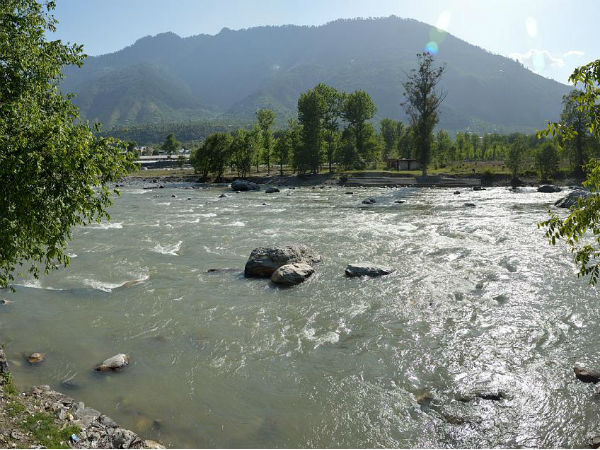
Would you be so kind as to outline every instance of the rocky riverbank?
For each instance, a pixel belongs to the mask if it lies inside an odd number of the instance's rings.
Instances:
[[[0,448],[165,448],[155,441],[145,440],[132,431],[122,428],[109,417],[77,400],[55,391],[48,386],[37,386],[26,392],[19,392],[13,382],[8,366],[4,351],[0,347]]]

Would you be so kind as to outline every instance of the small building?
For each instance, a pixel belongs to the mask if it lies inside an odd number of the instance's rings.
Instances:
[[[401,158],[402,159],[394,158],[387,158],[387,168],[390,169],[407,171],[414,170],[419,170],[420,166],[419,162],[415,159],[411,159]]]

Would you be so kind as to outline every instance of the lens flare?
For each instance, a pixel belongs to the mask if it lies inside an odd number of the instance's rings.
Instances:
[[[528,17],[525,22],[525,26],[527,34],[531,37],[533,38],[537,36],[538,29],[537,22],[533,17]]]
[[[430,54],[432,55],[436,55],[438,53],[439,47],[438,49],[438,45],[435,41],[432,41],[428,42],[425,48],[425,51]]]

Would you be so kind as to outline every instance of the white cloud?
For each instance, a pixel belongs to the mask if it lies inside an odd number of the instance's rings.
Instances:
[[[584,56],[585,53],[583,51],[575,50],[571,50],[566,52],[563,54],[563,57],[567,58],[572,56],[580,58]]]
[[[557,56],[553,56],[549,51],[545,50],[532,49],[524,53],[510,53],[509,57],[518,61],[527,67],[538,73],[543,71],[548,68],[559,68],[564,66],[564,58]]]

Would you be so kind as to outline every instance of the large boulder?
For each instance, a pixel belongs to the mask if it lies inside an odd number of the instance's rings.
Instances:
[[[260,186],[256,183],[245,180],[236,180],[231,183],[231,186],[232,190],[237,191],[241,191],[260,190]]]
[[[579,366],[575,366],[574,371],[576,378],[583,382],[590,383],[596,383],[600,382],[600,371],[595,370],[586,368]]]
[[[314,268],[306,263],[301,262],[299,263],[294,263],[283,265],[273,272],[270,280],[275,284],[287,286],[293,286],[302,283],[314,273]]]
[[[542,185],[538,187],[537,191],[543,193],[550,193],[561,192],[562,189],[560,187],[553,185]]]
[[[579,199],[585,199],[591,195],[591,192],[581,189],[576,189],[571,192],[565,197],[555,202],[555,206],[563,208],[570,208],[575,205],[576,205]]]
[[[395,271],[394,269],[387,267],[374,265],[370,263],[353,263],[355,264],[350,264],[346,267],[345,272],[346,276],[351,277],[359,277],[363,276],[376,277],[389,274]]]
[[[265,193],[277,193],[281,191],[278,188],[274,187],[270,187],[265,190]]]
[[[244,273],[246,277],[271,277],[274,271],[284,265],[294,263],[301,263],[312,264],[320,261],[321,257],[303,245],[291,245],[293,246],[275,247],[261,247],[257,248],[252,251],[246,264]]]
[[[117,371],[122,369],[129,364],[129,356],[125,354],[121,353],[114,356],[103,361],[100,365],[96,366],[95,370],[100,372],[111,371]]]

